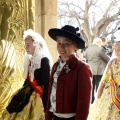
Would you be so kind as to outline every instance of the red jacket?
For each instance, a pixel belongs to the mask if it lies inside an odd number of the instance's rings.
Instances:
[[[88,65],[85,63],[79,60],[73,55],[71,55],[69,60],[63,68],[58,78],[57,82],[56,99],[56,112],[59,113],[76,113],[76,115],[75,120],[87,120],[87,115],[88,117],[90,103],[91,95],[91,82],[92,74],[90,69]],[[49,111],[50,107],[50,95],[52,87],[53,80],[53,76],[59,63],[60,62],[56,62],[53,67],[52,69],[49,86],[48,97],[47,109],[46,110],[45,120],[52,120],[53,115],[54,114]],[[68,67],[70,70],[67,74],[67,70],[65,68],[66,65],[68,65]]]

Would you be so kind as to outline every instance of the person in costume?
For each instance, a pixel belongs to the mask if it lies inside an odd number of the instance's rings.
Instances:
[[[91,95],[91,81],[92,75],[91,70],[88,64],[79,59],[76,55],[76,50],[85,48],[85,42],[81,37],[79,33],[79,29],[69,25],[65,25],[60,29],[54,28],[50,29],[48,33],[51,38],[56,41],[57,45],[57,50],[60,56],[59,57],[58,61],[56,61],[52,68],[49,84],[48,97],[47,107],[46,109],[45,120],[87,120],[87,115],[88,117],[90,103]]]
[[[24,63],[24,75],[25,81],[23,87],[19,90],[16,93],[12,98],[5,111],[2,115],[0,119],[1,120],[44,120],[45,116],[46,105],[47,101],[48,90],[49,82],[50,71],[52,66],[52,60],[46,44],[43,38],[39,34],[35,32],[31,29],[24,31],[23,38],[25,42],[25,46],[26,52]]]
[[[114,51],[113,56],[110,60],[102,77],[97,93],[96,98],[92,106],[91,107],[90,114],[89,112],[88,120],[120,120],[120,41],[117,41],[114,46]]]

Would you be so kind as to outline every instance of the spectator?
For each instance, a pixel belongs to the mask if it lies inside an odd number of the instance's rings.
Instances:
[[[107,39],[105,38],[101,38],[102,42],[103,53],[104,51],[107,55],[109,53],[109,49],[107,47]]]
[[[93,75],[92,86],[93,86],[92,89],[92,99],[91,103],[93,103],[95,95],[96,92],[100,81],[103,74],[106,66],[110,58],[109,58],[103,50],[103,48],[101,46],[102,42],[100,38],[96,38],[93,40],[93,44],[88,47],[85,52],[85,55],[86,61],[90,66],[92,70]]]

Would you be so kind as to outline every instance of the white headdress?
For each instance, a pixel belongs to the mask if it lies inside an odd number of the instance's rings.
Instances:
[[[34,78],[34,73],[35,69],[37,69],[41,68],[41,59],[45,57],[47,57],[49,59],[50,63],[50,67],[52,67],[52,62],[53,64],[52,59],[50,53],[44,39],[43,40],[42,36],[39,36],[41,35],[35,32],[31,29],[30,29],[26,31],[24,31],[23,38],[25,40],[27,36],[31,36],[34,41],[33,42],[34,46],[35,44],[35,51],[33,55],[33,56],[26,53],[24,63],[24,77],[26,80],[28,72],[29,61],[31,61],[31,67],[30,71],[31,77],[31,82]]]

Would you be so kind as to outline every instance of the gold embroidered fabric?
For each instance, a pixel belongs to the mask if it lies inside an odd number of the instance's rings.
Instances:
[[[17,113],[14,113],[10,114],[6,111],[5,110],[1,117],[0,120],[44,120],[44,110],[42,102],[42,100],[39,95],[40,94],[38,94],[34,91],[31,96],[29,102],[24,108],[21,112]]]
[[[107,70],[103,76],[102,80],[105,81],[105,86],[102,93],[101,98],[99,99],[96,98],[96,99],[92,105],[91,106],[90,112],[88,118],[88,120],[120,120],[120,112],[118,108],[114,105],[112,99],[111,100],[110,87],[109,80],[110,72]],[[115,84],[117,87],[116,91],[120,93],[120,86],[119,88],[120,82],[120,74],[119,76],[120,70],[120,66],[115,64],[114,60],[112,64],[113,74],[113,79],[114,77]]]

